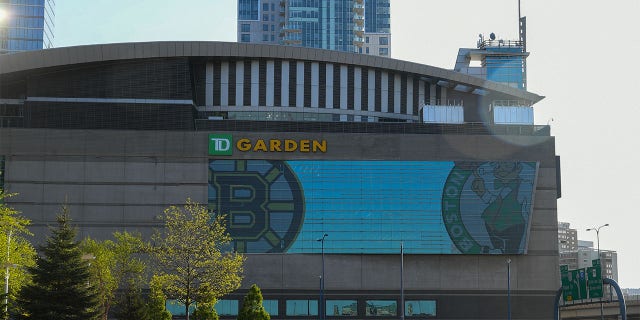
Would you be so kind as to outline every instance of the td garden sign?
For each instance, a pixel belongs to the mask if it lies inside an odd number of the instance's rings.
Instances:
[[[326,140],[305,139],[262,139],[238,138],[234,140],[233,134],[209,134],[209,139],[208,150],[209,155],[222,156],[226,156],[233,155],[234,150],[240,152],[253,152],[276,153],[292,153],[296,152],[303,153],[326,153],[327,149],[327,144]]]

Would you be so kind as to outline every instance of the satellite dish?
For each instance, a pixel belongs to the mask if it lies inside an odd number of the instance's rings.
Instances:
[[[495,33],[491,32],[489,36],[490,40],[495,40],[496,38],[496,37]]]

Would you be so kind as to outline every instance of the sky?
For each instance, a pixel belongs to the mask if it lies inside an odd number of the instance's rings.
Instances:
[[[640,170],[633,169],[636,163],[640,164],[640,142],[634,138],[640,136],[640,127],[635,119],[640,119],[640,102],[634,98],[640,91],[640,63],[633,61],[640,50],[640,0],[593,1],[575,0],[522,0],[521,11],[527,18],[527,47],[531,54],[528,60],[528,91],[547,97],[534,106],[536,124],[549,124],[556,139],[556,154],[561,156],[562,198],[558,200],[558,220],[570,223],[578,232],[578,239],[596,241],[596,234],[585,229],[609,223],[600,233],[600,249],[618,251],[619,284],[627,288],[640,288],[640,240],[634,235],[640,230],[640,212],[635,212],[635,205],[640,203]],[[56,3],[55,47],[105,43],[166,40],[236,41],[236,0],[186,0],[180,1],[136,0],[61,0]],[[458,48],[475,46],[479,34],[493,33],[506,40],[518,39],[518,0],[391,0],[392,47],[391,56],[395,58],[449,69],[453,68]]]

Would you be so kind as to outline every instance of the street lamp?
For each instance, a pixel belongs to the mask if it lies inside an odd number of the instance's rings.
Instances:
[[[608,222],[607,224],[602,225],[597,227],[591,228],[586,229],[586,231],[595,231],[597,236],[597,251],[598,259],[600,263],[600,270],[602,270],[602,263],[600,254],[599,237],[599,233],[601,228],[609,226]],[[601,319],[604,319],[603,314],[603,304],[602,299],[601,297],[600,304],[600,311]]]
[[[510,287],[510,269],[511,259],[509,258],[508,257],[506,261],[507,263],[507,279],[508,299],[508,320],[511,320],[511,306]]]
[[[322,272],[321,278],[320,281],[320,293],[319,310],[321,318],[319,319],[324,320],[324,295],[325,273],[324,251],[324,244],[325,238],[329,235],[325,233],[324,233],[322,237],[316,240],[320,242],[321,242]]]

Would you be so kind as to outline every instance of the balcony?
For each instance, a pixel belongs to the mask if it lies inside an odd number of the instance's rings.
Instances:
[[[353,19],[353,21],[356,25],[364,27],[365,19],[364,15],[354,14]]]

